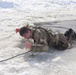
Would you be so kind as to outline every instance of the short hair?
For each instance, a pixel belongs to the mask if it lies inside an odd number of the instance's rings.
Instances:
[[[21,36],[25,33],[28,33],[28,30],[32,31],[30,30],[32,29],[28,29],[30,28],[23,26],[25,27],[21,27],[19,32]]]

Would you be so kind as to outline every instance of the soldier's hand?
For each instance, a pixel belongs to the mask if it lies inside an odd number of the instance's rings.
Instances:
[[[26,42],[25,47],[27,49],[31,49],[31,43],[30,42]]]

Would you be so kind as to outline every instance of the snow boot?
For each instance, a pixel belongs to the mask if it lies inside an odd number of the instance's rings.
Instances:
[[[69,39],[67,40],[76,40],[76,32],[72,29],[70,27],[70,29],[66,31],[64,35]]]

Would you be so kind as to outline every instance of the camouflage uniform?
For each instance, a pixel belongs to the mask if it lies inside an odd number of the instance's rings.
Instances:
[[[31,50],[35,52],[44,52],[49,50],[49,47],[52,47],[59,50],[66,50],[64,49],[68,48],[68,43],[67,39],[64,34],[58,33],[59,34],[54,34],[53,35],[52,30],[50,30],[40,27],[35,27],[35,28],[31,30],[33,30],[32,37],[34,41],[34,45],[33,43],[32,46]]]

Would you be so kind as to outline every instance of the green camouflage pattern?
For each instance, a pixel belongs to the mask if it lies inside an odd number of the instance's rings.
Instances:
[[[43,28],[39,27],[41,28],[36,28],[32,29],[34,30],[33,37],[34,41],[34,45],[33,43],[31,49],[33,52],[44,52],[49,50],[49,47],[54,47],[55,49],[64,50],[67,48],[68,48],[68,42],[65,36],[62,34],[61,33],[55,34],[52,33],[52,30]],[[50,37],[50,38],[49,39],[49,37]],[[48,42],[49,42],[49,43],[48,44]]]
[[[33,44],[31,48],[32,51],[35,52],[47,52],[49,49],[50,48],[46,45],[40,44]]]
[[[49,47],[47,41],[48,40],[47,35],[45,31],[46,30],[44,30],[40,28],[36,28],[34,31],[33,40],[34,38],[34,44],[32,46],[31,50],[34,52],[43,52],[48,51]]]

